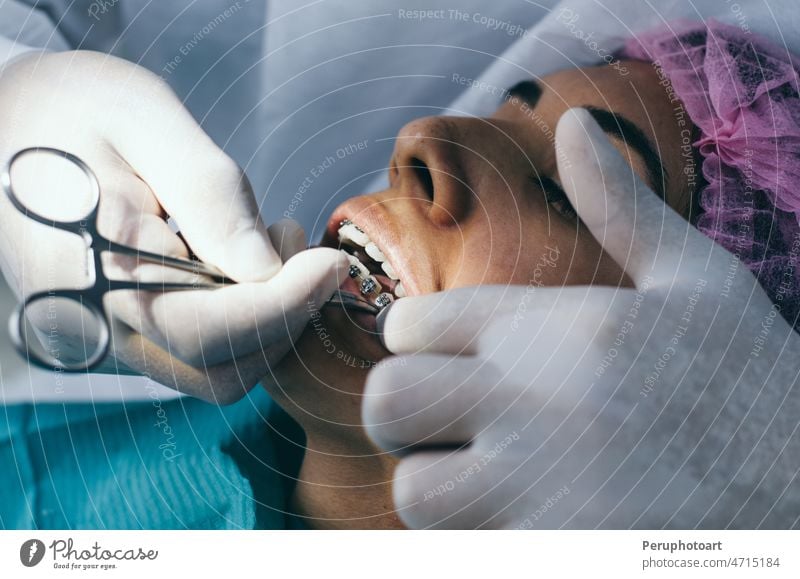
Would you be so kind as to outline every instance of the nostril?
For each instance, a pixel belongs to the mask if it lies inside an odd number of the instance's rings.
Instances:
[[[434,197],[434,185],[431,173],[425,162],[417,158],[412,158],[409,165],[414,172],[416,178],[429,200],[433,201]]]

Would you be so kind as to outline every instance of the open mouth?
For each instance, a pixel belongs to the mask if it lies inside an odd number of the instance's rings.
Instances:
[[[380,308],[386,307],[396,299],[407,296],[402,282],[395,269],[379,246],[357,225],[347,218],[340,222],[338,232],[340,248],[347,252],[350,263],[348,285],[360,293],[367,300]]]

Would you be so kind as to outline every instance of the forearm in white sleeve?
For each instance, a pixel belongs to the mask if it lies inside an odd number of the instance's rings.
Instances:
[[[1,67],[13,59],[27,52],[31,52],[37,49],[29,46],[2,36],[0,36],[0,67]]]
[[[0,67],[12,60],[27,52],[42,50],[67,50],[71,48],[52,20],[42,9],[30,6],[14,0],[0,1]]]

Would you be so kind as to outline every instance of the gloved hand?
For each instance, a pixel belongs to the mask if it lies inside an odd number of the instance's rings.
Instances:
[[[473,528],[792,527],[800,521],[800,489],[796,482],[800,452],[798,387],[800,341],[744,265],[685,222],[638,179],[589,115],[579,109],[567,112],[558,124],[559,172],[570,199],[590,231],[633,280],[637,288],[583,287],[548,288],[486,286],[399,300],[382,319],[385,345],[406,360],[388,359],[369,374],[362,417],[370,436],[382,447],[403,456],[395,473],[394,496],[399,515],[409,527]]]
[[[335,249],[305,250],[304,233],[297,223],[283,220],[268,230],[261,221],[251,187],[242,170],[212,142],[163,80],[137,65],[103,54],[81,51],[61,53],[31,53],[11,63],[0,76],[0,161],[5,162],[19,149],[38,146],[59,148],[81,157],[96,173],[101,185],[99,229],[113,240],[148,251],[186,258],[190,251],[240,284],[218,290],[164,293],[112,292],[105,303],[113,314],[113,351],[115,359],[159,382],[210,401],[224,403],[237,400],[267,372],[267,364],[282,357],[305,326],[313,309],[331,296],[348,263]],[[0,204],[0,256],[3,272],[18,296],[49,288],[82,287],[87,283],[85,250],[78,236],[53,230],[25,218],[3,195]],[[115,257],[106,261],[108,277],[144,281],[191,281],[192,275]],[[167,224],[168,215],[178,223],[183,240]],[[116,370],[112,359],[108,371]]]

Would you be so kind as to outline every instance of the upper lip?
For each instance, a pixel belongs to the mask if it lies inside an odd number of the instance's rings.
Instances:
[[[407,258],[408,252],[404,251],[402,245],[402,238],[397,228],[387,212],[381,205],[364,197],[356,197],[344,203],[335,210],[328,222],[325,235],[322,241],[323,245],[331,247],[339,247],[338,231],[343,220],[348,219],[362,229],[384,254],[395,270],[408,294],[417,293],[416,281],[411,270],[411,264]]]

